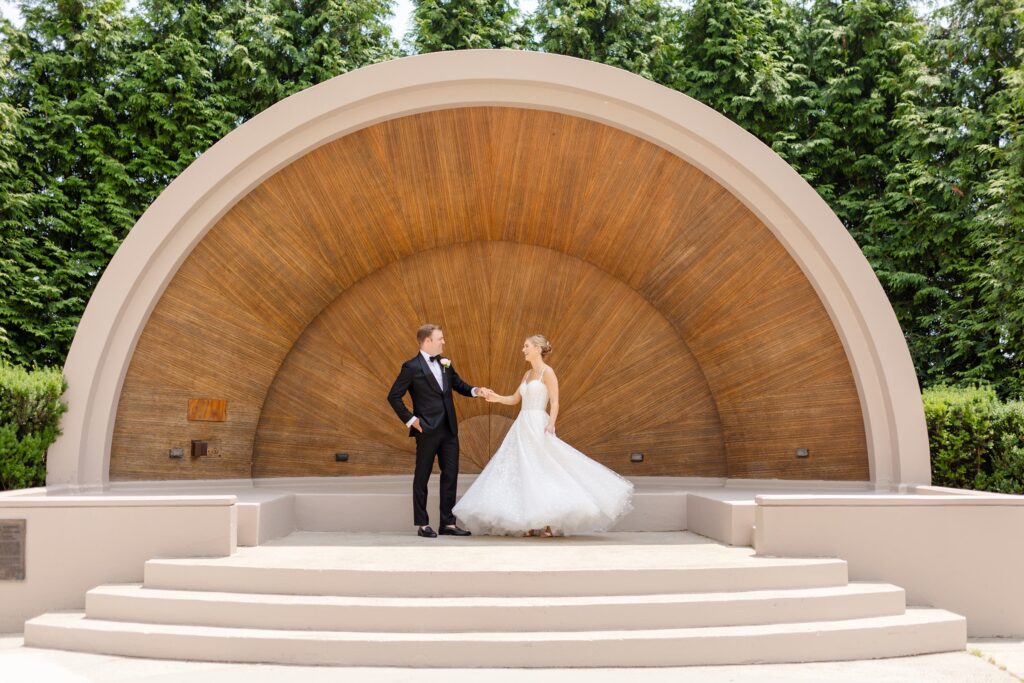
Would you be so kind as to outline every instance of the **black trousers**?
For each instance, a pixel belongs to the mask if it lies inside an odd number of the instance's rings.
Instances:
[[[459,459],[459,447],[458,436],[452,433],[445,419],[438,429],[428,434],[416,434],[416,464],[413,482],[413,501],[414,525],[423,526],[430,524],[427,509],[427,487],[436,455],[440,471],[440,523],[443,527],[457,523],[452,511],[456,501],[456,494]]]

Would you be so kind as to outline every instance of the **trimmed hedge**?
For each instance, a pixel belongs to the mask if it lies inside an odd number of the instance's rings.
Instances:
[[[0,362],[0,490],[26,488],[45,485],[46,451],[60,433],[59,420],[68,407],[59,400],[67,386],[59,368],[27,369]]]
[[[1001,402],[991,386],[960,388],[938,386],[924,390],[923,397],[930,444],[933,481],[934,485],[1017,494],[1024,494],[1024,401]]]

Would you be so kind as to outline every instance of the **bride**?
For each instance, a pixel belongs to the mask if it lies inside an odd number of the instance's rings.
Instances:
[[[559,409],[559,390],[556,374],[543,360],[551,351],[551,344],[540,334],[525,339],[522,352],[530,366],[516,392],[506,397],[484,389],[485,400],[511,405],[524,404],[496,453],[453,509],[454,514],[473,534],[510,535],[533,535],[550,536],[606,530],[631,509],[632,483],[558,438],[554,432]],[[550,397],[551,413],[545,411]]]

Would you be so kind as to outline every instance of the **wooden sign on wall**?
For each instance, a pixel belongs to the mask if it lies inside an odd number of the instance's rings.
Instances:
[[[227,401],[220,399],[189,399],[188,404],[188,420],[193,421],[205,421],[222,422],[227,420]]]

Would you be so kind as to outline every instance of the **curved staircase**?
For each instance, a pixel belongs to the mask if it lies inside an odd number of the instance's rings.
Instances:
[[[25,623],[25,645],[150,658],[326,665],[444,667],[600,667],[816,661],[888,657],[964,649],[966,642],[965,619],[943,610],[906,607],[903,589],[888,584],[848,583],[846,563],[840,560],[756,557],[751,548],[728,547],[692,533],[612,533],[586,537],[542,539],[458,538],[419,539],[410,534],[300,533],[223,558],[152,560],[146,563],[143,584],[100,586],[87,593],[84,612],[46,614]]]

